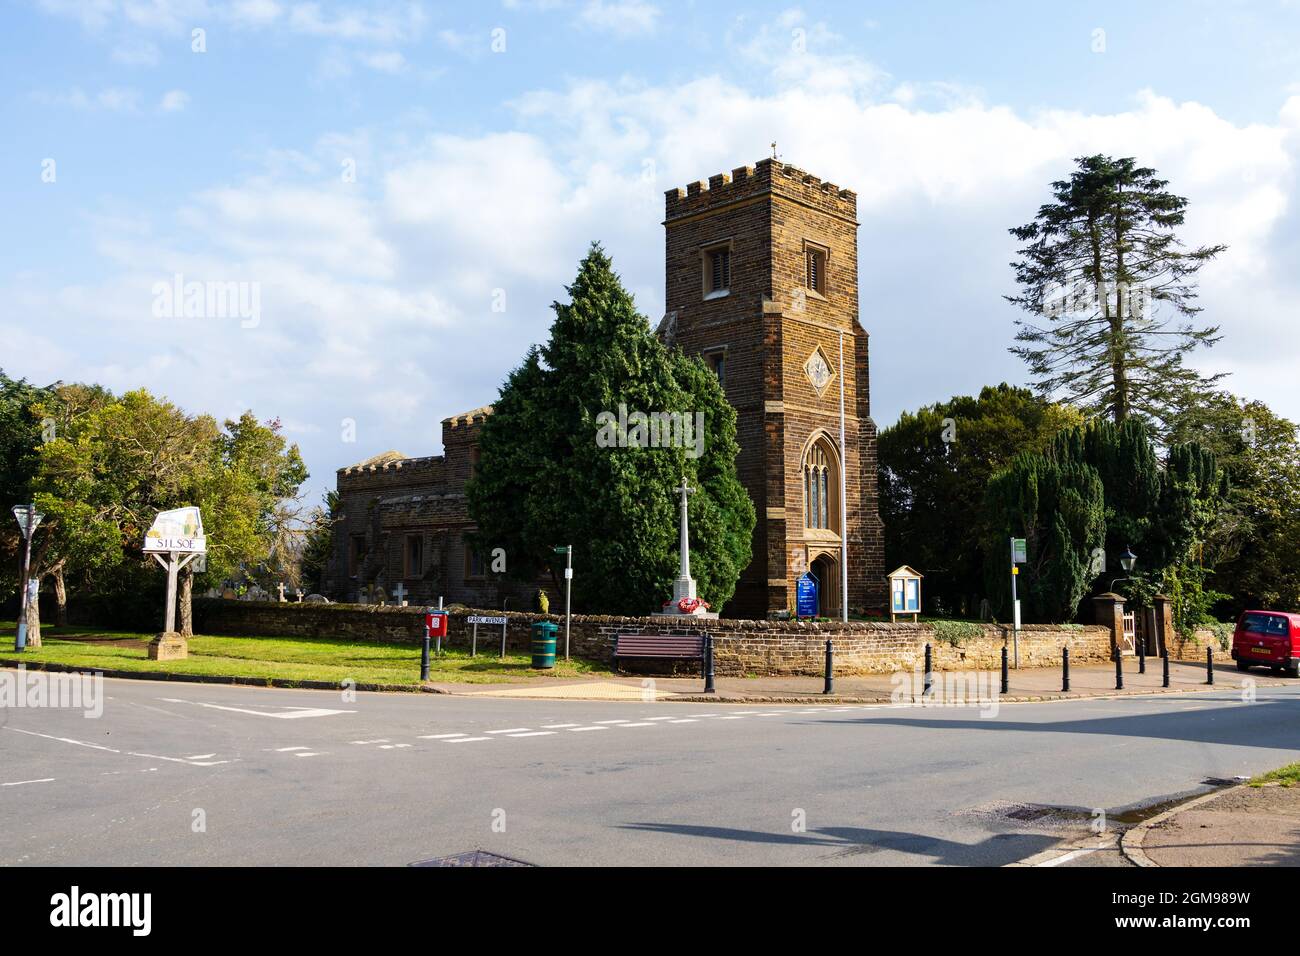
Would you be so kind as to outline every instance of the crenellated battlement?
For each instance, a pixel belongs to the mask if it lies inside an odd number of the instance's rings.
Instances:
[[[766,157],[752,166],[736,167],[730,174],[720,173],[665,192],[666,222],[693,215],[725,205],[744,201],[760,195],[771,193],[856,221],[856,193],[814,176],[801,169]]]
[[[446,418],[442,421],[443,427],[453,429],[483,424],[493,412],[493,406],[489,405]]]
[[[363,491],[382,491],[389,488],[414,484],[439,484],[444,478],[444,455],[413,458],[400,456],[395,453],[386,453],[358,464],[338,469],[336,487],[340,493]]]

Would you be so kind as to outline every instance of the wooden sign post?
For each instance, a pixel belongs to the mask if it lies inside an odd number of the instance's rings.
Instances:
[[[149,644],[148,657],[154,660],[167,660],[182,659],[189,655],[186,637],[175,630],[178,572],[206,552],[206,539],[203,534],[199,508],[187,507],[158,513],[146,536],[143,550],[152,556],[167,573],[167,589],[163,631]]]

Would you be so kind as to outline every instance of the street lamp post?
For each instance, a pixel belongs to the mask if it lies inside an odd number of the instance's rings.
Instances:
[[[1136,565],[1138,558],[1131,550],[1131,547],[1126,545],[1126,549],[1124,553],[1120,558],[1120,562],[1123,569],[1130,576]],[[1111,580],[1110,590],[1113,591],[1116,583],[1123,581],[1131,580],[1131,577],[1122,577]]]
[[[15,640],[15,652],[25,651],[27,631],[27,611],[29,603],[29,583],[31,548],[34,531],[44,517],[37,512],[34,504],[17,505],[11,508],[25,540],[21,574],[20,611]]]

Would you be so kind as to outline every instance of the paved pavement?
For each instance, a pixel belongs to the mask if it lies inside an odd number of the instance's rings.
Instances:
[[[1267,866],[1300,866],[1300,788],[1273,784],[1260,787],[1241,786],[1194,800],[1154,819],[1126,835],[1127,855],[1141,861],[1144,866],[1174,867]]]
[[[524,683],[472,684],[435,683],[428,686],[441,693],[469,696],[496,696],[562,699],[657,699],[686,696],[705,701],[701,677],[643,677],[627,676],[566,681],[541,678]],[[1153,693],[1163,690],[1161,663],[1157,658],[1148,659],[1145,673],[1140,673],[1138,659],[1129,657],[1123,661],[1124,689],[1117,692],[1114,664],[1072,665],[1070,692],[1062,691],[1062,672],[1056,667],[1010,670],[1007,700],[1036,700]],[[745,702],[815,701],[824,699],[824,679],[820,676],[717,678],[715,700]],[[890,702],[898,689],[908,699],[921,696],[924,676],[918,671],[835,677],[832,695],[839,701]],[[1231,660],[1214,665],[1216,686],[1240,687],[1243,678],[1249,678],[1257,687],[1300,686],[1300,680],[1291,680],[1258,668],[1240,675]],[[1169,691],[1184,692],[1207,690],[1205,662],[1171,661]],[[987,687],[998,687],[1001,675],[995,671],[954,673],[937,671],[933,678],[940,689],[950,676],[964,680],[977,675]]]
[[[1253,700],[1231,685],[1214,692],[999,705],[998,709],[901,707],[865,704],[829,706],[534,700],[298,691],[107,679],[102,717],[87,719],[79,710],[17,707],[0,710],[0,865],[408,864],[479,848],[540,865],[903,864],[1004,865],[1042,854],[1064,866],[1104,860],[1103,837],[1090,832],[1103,815],[1110,830],[1141,818],[1140,808],[1204,791],[1214,782],[1249,776],[1296,759],[1300,687],[1260,685]]]

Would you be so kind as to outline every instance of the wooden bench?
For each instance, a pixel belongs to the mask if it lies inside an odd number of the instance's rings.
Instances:
[[[654,658],[684,660],[700,660],[703,666],[705,658],[705,638],[699,635],[662,635],[620,634],[615,637],[613,661],[617,673],[619,658]]]

